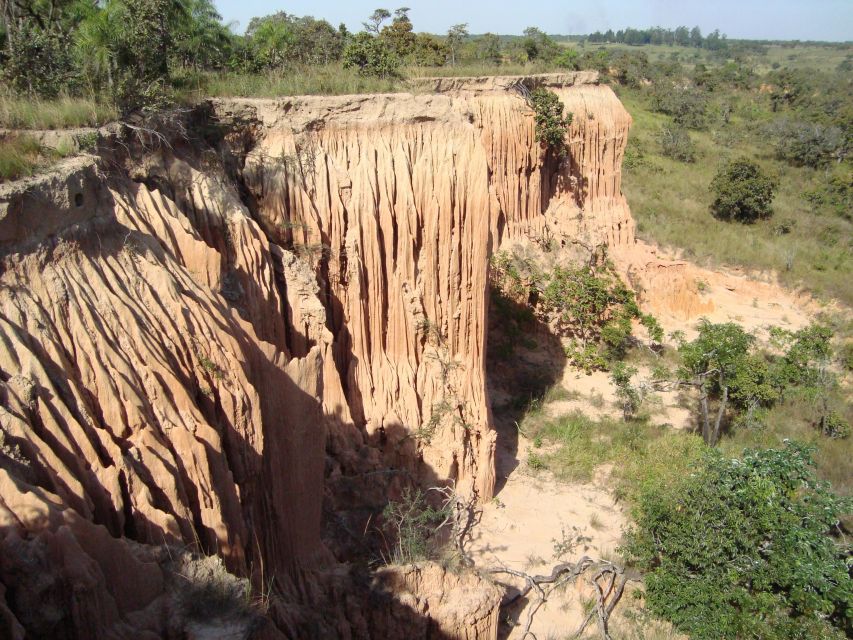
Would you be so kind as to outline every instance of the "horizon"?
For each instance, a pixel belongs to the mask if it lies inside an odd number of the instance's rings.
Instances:
[[[534,26],[551,35],[585,35],[598,31],[660,27],[672,29],[678,26],[699,27],[704,35],[717,29],[731,39],[790,41],[794,40],[845,43],[853,42],[853,3],[848,0],[818,0],[809,4],[798,0],[780,0],[772,5],[758,0],[724,0],[714,3],[694,1],[650,0],[635,3],[628,0],[604,0],[593,6],[544,0],[532,7],[502,0],[473,0],[463,5],[445,0],[426,3],[413,0],[408,3],[415,31],[442,34],[455,24],[466,23],[471,34],[521,35],[526,27]],[[373,10],[381,6],[393,12],[398,7],[375,0],[343,3],[326,0],[296,0],[286,3],[270,3],[263,0],[214,0],[225,23],[236,22],[235,32],[243,33],[251,19],[282,11],[299,16],[307,15],[326,20],[335,26],[343,22],[350,31],[362,31],[362,23]]]

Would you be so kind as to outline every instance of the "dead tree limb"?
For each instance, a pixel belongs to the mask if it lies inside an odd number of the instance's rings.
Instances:
[[[546,601],[552,591],[569,580],[580,576],[591,568],[597,569],[590,580],[597,593],[597,602],[573,636],[577,638],[582,634],[593,617],[597,617],[599,631],[604,640],[611,640],[608,629],[609,618],[622,595],[627,581],[623,568],[606,561],[596,561],[586,556],[574,563],[562,563],[555,566],[549,575],[531,575],[525,572],[505,567],[487,570],[491,574],[505,574],[524,579],[525,585],[518,593],[501,605],[504,607],[511,606],[534,590],[538,598],[528,606],[522,636],[522,640],[529,636],[536,637],[530,630],[535,614]],[[552,585],[547,590],[542,585]]]

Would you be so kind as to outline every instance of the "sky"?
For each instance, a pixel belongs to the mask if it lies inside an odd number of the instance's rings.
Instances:
[[[675,27],[682,24],[691,27],[697,24],[705,34],[717,28],[730,38],[853,41],[853,0],[533,0],[399,0],[401,6],[408,6],[415,30],[444,34],[452,24],[467,23],[470,33],[520,34],[526,26],[536,26],[550,34],[573,34],[620,29],[629,26],[639,28],[652,26]],[[213,0],[226,22],[235,21],[239,24],[236,30],[242,33],[251,18],[281,11],[300,16],[307,15],[325,19],[334,25],[344,22],[351,31],[361,30],[361,22],[379,5],[392,11],[397,7],[392,4],[382,4],[382,0],[291,0],[284,2],[265,0]]]

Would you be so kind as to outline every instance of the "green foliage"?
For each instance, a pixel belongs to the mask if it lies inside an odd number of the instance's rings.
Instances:
[[[462,46],[469,35],[467,23],[461,23],[452,26],[448,31],[446,36],[445,43],[450,53],[450,63],[455,66]]]
[[[657,111],[671,116],[676,125],[692,129],[701,129],[706,126],[708,115],[708,99],[705,93],[697,89],[675,85],[671,82],[660,82],[654,86],[651,96],[652,100],[652,108]]]
[[[815,168],[824,167],[832,163],[844,160],[850,151],[850,137],[840,127],[785,119],[776,122],[768,131],[775,140],[775,149],[777,157],[795,166],[805,166]]]
[[[728,221],[732,220],[744,223],[750,223],[770,217],[773,212],[772,203],[777,184],[774,179],[766,175],[756,163],[746,158],[740,158],[724,164],[719,170],[711,182],[710,189],[714,197],[710,208],[713,215],[719,219]]]
[[[557,267],[548,275],[540,296],[541,306],[545,313],[556,321],[560,332],[573,336],[574,342],[566,353],[576,365],[588,370],[606,368],[607,362],[622,358],[630,345],[632,334],[632,320],[639,319],[648,329],[653,340],[660,340],[663,332],[654,317],[640,313],[633,291],[627,288],[609,263],[598,269],[589,266],[571,267]]]
[[[524,30],[524,35],[519,44],[525,55],[527,61],[534,61],[538,60],[553,61],[560,53],[561,49],[553,39],[536,27],[529,27]]]
[[[564,156],[567,152],[565,140],[570,125],[572,121],[572,113],[567,113],[564,118],[564,106],[555,93],[543,88],[536,88],[530,95],[531,105],[534,111],[535,125],[535,139],[544,147],[552,150],[559,156]]]
[[[632,377],[636,375],[638,370],[621,362],[618,362],[613,365],[611,372],[611,380],[616,389],[616,395],[622,405],[623,417],[626,421],[634,417],[640,407],[642,400],[642,396],[640,390],[631,383]]]
[[[438,507],[430,505],[424,492],[417,488],[413,489],[408,487],[403,490],[400,501],[390,502],[385,506],[382,515],[383,521],[390,528],[394,543],[388,550],[387,563],[406,564],[430,559],[436,550],[436,535],[441,527],[447,520],[450,514],[448,504]]]
[[[581,57],[578,51],[572,48],[564,48],[554,59],[554,64],[562,68],[572,70],[579,70],[581,67]]]
[[[344,67],[357,69],[361,75],[383,78],[390,78],[398,75],[400,60],[389,44],[380,37],[372,36],[368,33],[362,32],[352,38],[345,48],[343,54]]]
[[[390,48],[400,59],[404,59],[413,53],[417,40],[416,36],[413,31],[413,26],[407,14],[408,9],[399,9],[396,16],[390,25],[383,28],[381,32],[380,37],[387,42]]]
[[[760,361],[752,355],[752,349],[755,339],[738,325],[733,323],[714,324],[704,319],[699,324],[699,334],[695,340],[683,343],[678,347],[682,362],[678,376],[694,385],[699,391],[701,398],[702,436],[707,444],[714,445],[718,441],[723,418],[730,398],[739,397],[745,403],[751,402],[755,394],[761,396],[764,388],[757,379],[755,368],[761,366]],[[708,403],[709,397],[718,400],[720,405],[714,425],[710,421]]]
[[[9,34],[7,57],[4,64],[3,78],[20,92],[43,98],[55,98],[62,92],[70,89],[73,78],[72,58],[67,43],[60,32],[54,28],[39,28],[33,20],[23,19],[19,29]]]
[[[803,196],[807,201],[816,206],[827,206],[839,216],[853,221],[853,170],[840,171],[828,176],[823,184],[814,189],[804,192]]]
[[[499,37],[492,33],[486,33],[474,41],[477,60],[478,59],[488,63],[496,65],[502,63],[502,52],[501,41]]]
[[[692,473],[665,484],[645,487],[634,510],[635,526],[628,532],[623,552],[638,567],[647,572],[646,602],[650,609],[696,640],[738,638],[843,638],[853,613],[853,588],[844,557],[850,551],[829,536],[836,530],[840,517],[851,509],[851,501],[838,498],[814,476],[812,450],[790,443],[781,450],[745,451],[741,459],[728,459],[715,452],[708,453]]]
[[[661,150],[663,155],[682,162],[690,163],[696,161],[696,153],[695,146],[691,140],[689,134],[685,129],[675,126],[668,126],[662,129],[659,139]]]

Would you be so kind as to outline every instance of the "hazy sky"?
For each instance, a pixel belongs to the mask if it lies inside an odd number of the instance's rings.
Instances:
[[[853,40],[853,0],[508,0],[398,0],[400,6],[407,6],[416,31],[443,33],[453,24],[467,22],[471,33],[491,32],[505,34],[519,34],[526,26],[536,26],[549,33],[585,33],[612,28],[660,26],[697,25],[706,33],[716,28],[734,38],[821,40],[842,41]],[[326,19],[336,26],[342,21],[352,30],[359,30],[364,19],[379,5],[393,11],[397,5],[378,0],[291,0],[284,2],[265,0],[214,0],[225,20],[239,22],[238,32],[242,32],[251,18],[283,10],[288,13]]]

